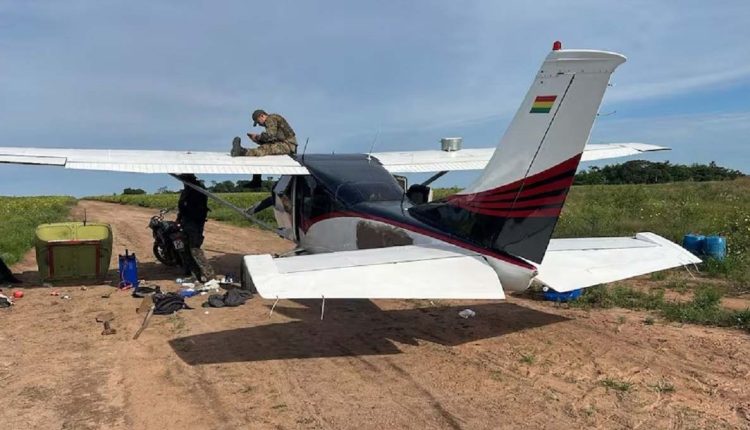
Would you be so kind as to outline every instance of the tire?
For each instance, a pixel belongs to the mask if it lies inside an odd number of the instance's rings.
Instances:
[[[163,248],[159,244],[155,242],[152,249],[153,254],[158,261],[167,266],[173,267],[178,265],[181,263],[175,258],[174,254]]]

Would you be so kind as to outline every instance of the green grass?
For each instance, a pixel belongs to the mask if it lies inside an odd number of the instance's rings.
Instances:
[[[527,353],[529,354],[524,353],[523,355],[522,353],[519,361],[523,363],[528,364],[530,365],[535,363],[536,359],[536,356],[532,353]]]
[[[725,277],[737,286],[750,286],[750,177],[731,181],[694,183],[688,182],[652,185],[573,186],[570,192],[554,234],[558,237],[619,236],[649,231],[663,236],[680,244],[685,233],[717,234],[727,237],[728,257],[722,262],[709,260],[702,266],[710,276]]]
[[[606,308],[619,307],[629,309],[656,311],[658,315],[669,321],[724,327],[734,327],[750,331],[750,309],[740,310],[734,310],[723,308],[720,304],[722,293],[717,287],[709,285],[703,285],[694,290],[692,299],[688,301],[670,301],[665,299],[663,289],[658,289],[643,291],[621,285],[599,286],[587,289],[578,300],[570,302],[570,306],[585,308]],[[653,318],[649,316],[644,319],[644,324],[651,325],[655,322]]]
[[[164,208],[169,209],[173,209],[173,216],[176,215],[176,210],[179,194],[145,194],[143,195],[118,195],[106,196],[86,197],[86,199],[139,206],[149,208],[160,209]],[[235,225],[246,226],[250,224],[244,217],[233,210],[219,203],[209,199],[209,218],[216,220],[230,223]],[[268,197],[269,193],[222,193],[218,196],[243,209],[251,206]],[[259,214],[258,218],[262,221],[273,223],[275,222],[272,209],[266,209]]]
[[[0,197],[0,255],[7,265],[11,265],[17,262],[27,250],[33,247],[35,229],[40,224],[64,221],[67,219],[70,208],[75,204],[76,200],[71,197]]]
[[[607,378],[601,381],[601,385],[609,389],[621,392],[628,392],[632,387],[632,383],[626,381],[622,381],[610,378]]]

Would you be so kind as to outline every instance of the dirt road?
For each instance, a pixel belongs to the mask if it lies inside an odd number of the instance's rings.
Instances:
[[[0,310],[0,428],[9,429],[327,429],[436,428],[457,429],[538,428],[750,428],[750,338],[740,331],[663,323],[644,325],[645,313],[621,310],[589,311],[568,309],[516,297],[505,302],[327,301],[325,320],[320,322],[320,303],[281,301],[270,318],[271,302],[255,298],[240,308],[201,309],[205,296],[187,299],[194,308],[170,317],[157,316],[137,341],[130,339],[143,318],[134,311],[140,301],[123,292],[101,298],[113,288],[106,286],[59,288],[73,299],[50,296],[48,288],[37,288],[34,257],[30,254],[14,268],[26,280],[25,295],[11,310]],[[81,202],[75,211],[87,210],[89,220],[112,223],[117,253],[127,248],[138,253],[142,278],[172,290],[177,273],[154,263],[147,221],[153,210],[94,202]],[[292,245],[265,232],[209,222],[205,248],[220,272],[236,271],[242,254],[288,250]],[[116,334],[103,337],[95,316],[103,311],[114,311]],[[463,320],[456,313],[467,306],[477,311],[477,318]]]

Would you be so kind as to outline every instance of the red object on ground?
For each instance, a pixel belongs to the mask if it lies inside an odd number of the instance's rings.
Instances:
[[[24,296],[24,292],[22,291],[18,291],[18,290],[13,292],[13,296],[15,299],[19,299],[23,297]]]

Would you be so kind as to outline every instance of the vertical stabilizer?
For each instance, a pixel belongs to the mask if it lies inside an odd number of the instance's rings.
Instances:
[[[555,50],[547,56],[530,89],[488,164],[476,181],[458,194],[442,201],[413,207],[411,211],[413,215],[453,235],[491,250],[505,252],[537,262],[542,260],[578,165],[611,74],[617,66],[625,61],[625,57],[616,53],[582,50]]]

